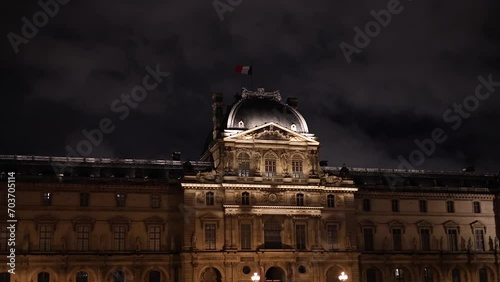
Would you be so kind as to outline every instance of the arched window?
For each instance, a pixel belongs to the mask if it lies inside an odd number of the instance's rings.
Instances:
[[[241,204],[244,205],[249,205],[250,203],[250,194],[247,192],[243,192],[242,195],[242,200]]]
[[[461,282],[461,277],[460,270],[457,268],[456,268],[452,270],[452,281],[455,282]]]
[[[366,282],[378,282],[377,279],[377,274],[375,269],[368,269],[366,272]]]
[[[6,272],[2,272],[1,274],[0,272],[0,281],[5,282],[10,282],[10,273]]]
[[[122,271],[117,271],[113,272],[113,282],[125,282],[125,273]]]
[[[214,204],[214,193],[212,192],[207,192],[206,195],[206,205],[213,206]]]
[[[265,248],[268,249],[280,249],[281,247],[281,224],[277,221],[274,219],[269,219],[264,225],[264,234]]]
[[[481,268],[479,271],[479,282],[488,282],[488,273],[486,268]]]
[[[403,282],[405,281],[404,274],[404,270],[400,268],[396,268],[395,271],[395,282]]]
[[[275,158],[271,156],[266,156],[265,161],[265,176],[268,177],[272,177],[276,176],[276,158]]]
[[[245,153],[240,153],[242,154],[238,155],[238,175],[241,177],[248,177],[250,174],[250,158],[249,154]]]
[[[330,209],[331,208],[335,207],[335,196],[331,194],[327,196],[327,205]]]
[[[84,271],[81,271],[76,273],[76,282],[88,282],[88,273]]]
[[[298,194],[296,194],[296,205],[299,206],[304,206],[304,194],[300,193]]]
[[[294,156],[292,159],[292,177],[295,178],[302,178],[303,176],[303,162],[302,158],[298,157],[299,156]]]
[[[161,282],[161,275],[159,271],[150,271],[149,274],[149,280],[147,281],[152,282]]]
[[[50,277],[49,273],[45,272],[40,272],[39,274],[38,272],[37,282],[48,282],[50,281]],[[2,281],[1,279],[0,281]]]
[[[424,282],[433,282],[433,273],[432,269],[428,268],[424,268],[424,273],[423,273],[424,278]]]

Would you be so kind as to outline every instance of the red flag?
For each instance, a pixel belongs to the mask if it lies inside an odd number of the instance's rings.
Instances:
[[[252,66],[247,66],[237,65],[235,69],[235,72],[242,73],[240,74],[252,75]]]

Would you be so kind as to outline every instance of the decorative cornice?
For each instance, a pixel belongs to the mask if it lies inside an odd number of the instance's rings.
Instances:
[[[265,214],[270,215],[281,215],[294,216],[299,215],[316,216],[320,217],[323,207],[316,207],[294,206],[256,206],[246,207],[238,205],[224,205],[224,213],[227,215],[236,215],[243,214],[247,215],[250,214],[261,215]]]

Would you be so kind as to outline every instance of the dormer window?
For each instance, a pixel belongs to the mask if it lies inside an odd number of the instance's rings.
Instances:
[[[291,130],[293,131],[297,131],[297,126],[294,124],[291,125]]]
[[[239,129],[240,128],[244,128],[244,123],[241,119],[238,124]]]

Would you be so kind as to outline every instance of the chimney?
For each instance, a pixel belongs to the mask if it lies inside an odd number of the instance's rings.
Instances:
[[[298,109],[298,98],[290,97],[288,97],[286,102],[289,106],[295,109]]]
[[[177,152],[172,152],[172,160],[175,161],[180,161],[181,159],[181,152],[175,151]]]
[[[224,108],[223,99],[223,94],[221,93],[214,93],[212,94],[212,98],[213,128],[213,140],[215,140],[219,138],[221,134],[222,130],[223,116],[223,106]]]

